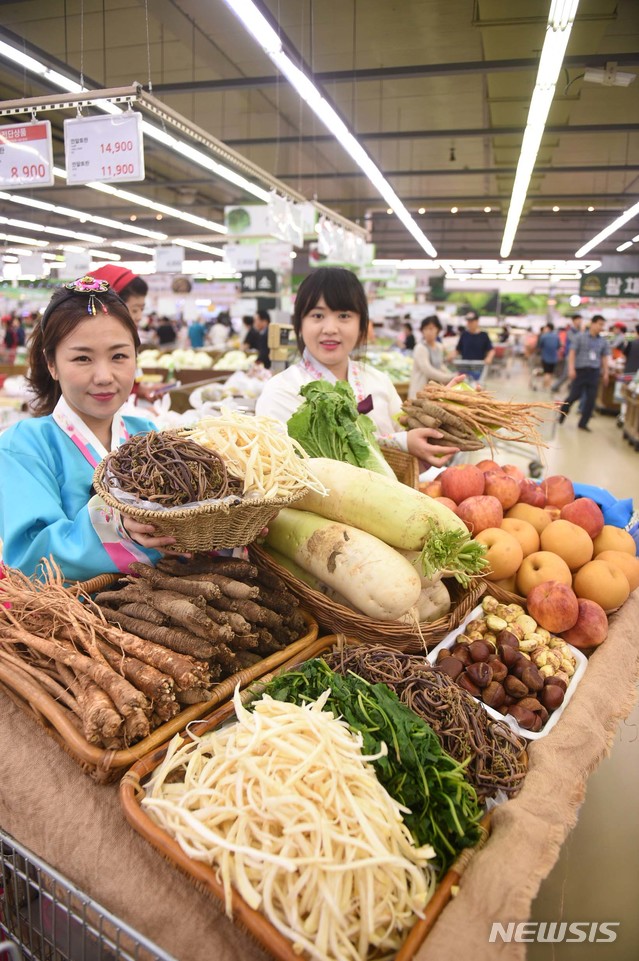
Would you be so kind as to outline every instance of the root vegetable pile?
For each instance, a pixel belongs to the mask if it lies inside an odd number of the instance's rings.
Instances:
[[[109,456],[105,477],[105,485],[114,490],[118,488],[143,500],[169,507],[174,507],[210,499],[220,499],[231,493],[239,494],[241,490],[241,480],[228,474],[225,461],[216,451],[205,448],[191,440],[180,436],[174,431],[151,432],[132,437]]]
[[[472,696],[456,685],[455,681],[440,670],[424,661],[423,657],[401,653],[381,646],[360,645],[338,649],[324,658],[330,667],[342,674],[352,672],[373,684],[383,683],[390,687],[404,704],[425,720],[437,735],[444,750],[464,767],[465,776],[474,787],[480,799],[492,797],[500,790],[513,797],[521,788],[527,768],[524,740],[516,735],[507,724],[493,721]]]
[[[363,961],[394,956],[417,915],[421,916],[433,892],[435,877],[428,860],[435,854],[430,846],[416,847],[402,819],[405,809],[393,800],[376,777],[362,737],[326,708],[328,691],[315,702],[302,707],[263,696],[248,713],[236,692],[235,705],[238,722],[189,742],[173,739],[166,757],[149,782],[142,806],[194,859],[216,864],[224,887],[227,913],[232,914],[231,889],[233,885],[251,908],[261,911],[276,929],[292,941],[294,953],[320,961]]]
[[[60,570],[51,562],[43,562],[43,580],[31,580],[15,569],[5,568],[0,587],[0,664],[49,693],[69,712],[69,718],[91,744],[115,750],[128,747],[177,714],[183,705],[210,700],[212,688],[220,679],[252,665],[304,635],[307,629],[296,600],[281,581],[241,559],[196,557],[187,563],[168,558],[161,562],[163,571],[141,564],[131,566],[135,573],[98,595],[95,602],[85,595],[73,596],[64,584]]]
[[[460,389],[430,382],[413,398],[403,404],[408,429],[419,427],[434,427],[443,433],[443,443],[451,444],[464,451],[478,450],[486,444],[493,450],[495,437],[505,441],[528,444],[538,447],[547,447],[537,429],[544,421],[543,411],[557,412],[557,405],[540,403],[517,403],[499,400],[486,390]]]

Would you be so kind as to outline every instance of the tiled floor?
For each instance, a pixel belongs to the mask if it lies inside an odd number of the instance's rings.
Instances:
[[[526,953],[529,961],[636,961],[639,955],[639,705],[635,709],[618,730],[610,755],[589,778],[586,796],[577,824],[564,845],[558,863],[543,884],[533,906],[532,921],[620,921],[617,940],[613,944],[590,943],[530,944]],[[604,487],[619,497],[633,497],[635,506],[639,505],[639,455],[623,439],[614,417],[595,414],[590,423],[592,434],[577,430],[576,404],[566,423],[554,431],[546,457],[546,474],[565,474],[573,479]],[[510,378],[488,381],[487,386],[501,396],[542,401],[552,399],[544,392],[531,393],[525,372],[515,371]],[[521,467],[530,459],[527,453],[509,458]]]

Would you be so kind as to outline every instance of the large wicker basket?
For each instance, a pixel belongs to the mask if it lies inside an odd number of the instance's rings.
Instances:
[[[220,502],[215,504],[186,506],[169,511],[138,508],[119,501],[104,484],[104,476],[109,460],[108,456],[99,463],[94,472],[93,485],[95,491],[107,505],[144,523],[153,524],[159,535],[176,537],[176,542],[171,549],[177,552],[208,551],[214,549],[233,548],[250,544],[274,516],[284,507],[289,506],[304,495],[304,489],[293,495],[270,498],[247,499],[236,505],[231,505]]]
[[[406,452],[395,448],[381,447],[381,451],[386,461],[393,471],[400,482],[414,488],[419,488],[419,464],[418,459]]]
[[[320,626],[330,633],[342,633],[368,643],[381,643],[408,653],[417,653],[433,647],[457,626],[477,604],[485,589],[484,580],[477,579],[469,589],[464,589],[454,580],[446,582],[453,602],[449,613],[437,620],[413,625],[392,621],[377,620],[358,613],[334,602],[299,579],[279,564],[256,543],[249,547],[250,559],[258,566],[274,572],[281,577],[294,595],[300,600],[300,604],[314,616]]]

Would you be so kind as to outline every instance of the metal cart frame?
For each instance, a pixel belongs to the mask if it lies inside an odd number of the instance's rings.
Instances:
[[[173,957],[100,905],[61,874],[14,839],[0,830],[0,958],[27,959],[34,961],[177,961]]]

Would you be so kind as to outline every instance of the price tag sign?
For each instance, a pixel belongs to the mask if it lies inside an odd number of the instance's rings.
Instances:
[[[155,250],[155,269],[157,273],[181,273],[184,259],[184,248],[176,246],[168,246],[166,247],[157,247]]]
[[[51,186],[54,182],[52,150],[51,123],[47,121],[37,121],[0,127],[0,185],[14,189],[27,188],[38,186]]]
[[[65,152],[68,184],[80,184],[94,182],[144,181],[145,176],[141,113],[127,111],[119,115],[71,118],[64,121]]]

